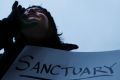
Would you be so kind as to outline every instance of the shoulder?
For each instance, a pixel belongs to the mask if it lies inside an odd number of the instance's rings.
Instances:
[[[1,61],[3,54],[0,54],[0,61]]]
[[[0,65],[1,65],[2,64],[3,54],[0,54]],[[1,70],[1,66],[0,66],[0,70]]]
[[[0,54],[0,58],[2,55],[4,54]]]
[[[0,58],[1,58],[3,54],[0,54]]]

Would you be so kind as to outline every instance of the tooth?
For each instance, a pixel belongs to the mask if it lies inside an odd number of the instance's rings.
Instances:
[[[34,17],[30,17],[27,19],[36,19]]]

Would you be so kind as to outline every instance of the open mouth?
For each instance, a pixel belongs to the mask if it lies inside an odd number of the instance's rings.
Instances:
[[[34,20],[32,19],[39,20],[40,16],[33,14],[29,14],[25,16],[28,16],[26,18],[29,20]]]
[[[36,20],[40,21],[42,19],[37,17],[32,16],[27,18],[29,19],[27,20]]]
[[[43,18],[44,13],[43,15],[43,13],[35,14],[30,14],[30,13],[26,15],[25,20],[32,21],[41,21]]]
[[[25,12],[23,16],[23,23],[26,24],[31,24],[29,25],[33,24],[37,25],[38,24],[44,26],[48,26],[48,19],[46,15],[41,11],[33,10],[29,11],[31,10],[29,10]]]

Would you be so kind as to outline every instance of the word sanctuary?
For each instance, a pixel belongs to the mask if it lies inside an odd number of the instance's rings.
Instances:
[[[33,73],[39,76],[39,75],[46,74],[44,75],[59,76],[63,76],[65,77],[74,76],[72,77],[77,76],[80,80],[83,79],[91,78],[100,77],[109,76],[113,76],[114,72],[114,65],[115,67],[117,63],[114,63],[108,66],[106,65],[94,67],[82,67],[78,66],[80,67],[76,66],[78,67],[74,66],[66,66],[55,64],[45,64],[44,62],[44,64],[39,61],[35,62],[34,64],[30,62],[34,60],[34,57],[30,55],[25,55],[27,56],[24,56],[18,60],[18,65],[16,65],[15,70],[20,71],[30,71],[28,72]],[[28,76],[30,75],[25,74],[27,75],[20,75],[23,77]],[[25,66],[20,66],[23,65]],[[36,76],[31,76],[34,77]]]

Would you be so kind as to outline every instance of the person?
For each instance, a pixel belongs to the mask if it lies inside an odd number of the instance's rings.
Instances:
[[[62,34],[58,34],[56,25],[53,18],[50,13],[49,11],[48,11],[44,8],[40,6],[33,6],[29,7],[26,9],[22,7],[22,6],[18,4],[18,1],[15,1],[12,7],[12,11],[8,17],[0,21],[0,38],[1,36],[0,43],[0,49],[4,48],[4,53],[0,55],[0,80],[2,77],[8,69],[12,63],[21,51],[23,50],[26,45],[30,45],[46,47],[58,49],[69,51],[78,48],[78,46],[74,44],[65,43],[60,40],[60,35]],[[14,37],[14,42],[13,40]]]

